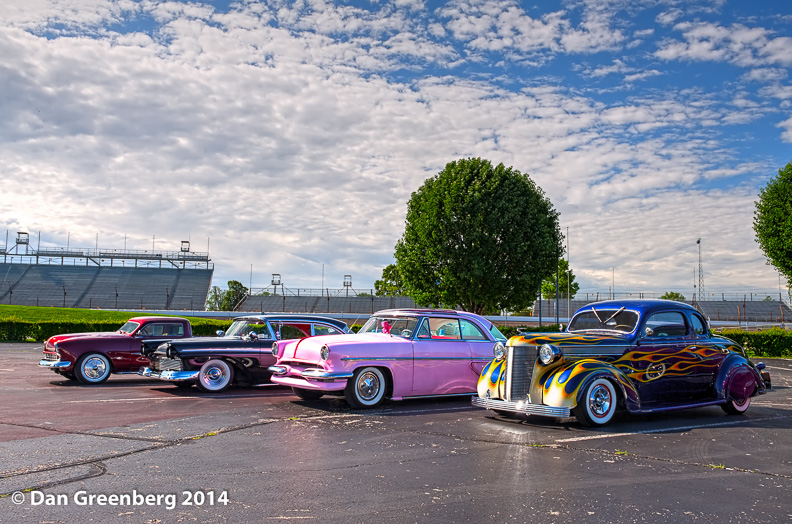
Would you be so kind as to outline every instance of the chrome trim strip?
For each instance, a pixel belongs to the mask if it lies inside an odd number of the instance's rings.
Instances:
[[[166,371],[158,372],[147,367],[143,367],[137,372],[141,376],[170,381],[182,381],[197,380],[197,379],[201,371]]]
[[[41,367],[50,368],[63,368],[72,365],[72,363],[67,361],[59,361],[42,360],[37,364]]]
[[[306,369],[301,373],[301,377],[305,379],[345,379],[352,378],[355,374],[352,372],[330,372],[317,369]]]
[[[480,408],[507,411],[532,415],[536,415],[552,417],[569,417],[571,412],[570,408],[560,407],[554,407],[536,404],[532,404],[526,401],[520,401],[514,402],[502,400],[481,398],[477,396],[473,396],[471,400],[472,405]]]
[[[470,391],[472,392],[462,393],[441,394],[425,395],[416,395],[412,396],[412,395],[408,396],[406,395],[401,398],[406,399],[416,399],[429,398],[448,397],[452,397],[471,396],[476,392]]]
[[[464,357],[343,357],[341,361],[439,361],[459,360],[470,361],[482,361],[482,358]]]

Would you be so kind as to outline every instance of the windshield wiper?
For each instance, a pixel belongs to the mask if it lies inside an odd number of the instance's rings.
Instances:
[[[622,306],[621,308],[608,318],[605,322],[606,323],[611,320],[625,309],[625,306]],[[599,317],[598,318],[599,320]]]

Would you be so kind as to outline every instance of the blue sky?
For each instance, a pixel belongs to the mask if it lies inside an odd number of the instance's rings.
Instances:
[[[597,1],[533,2],[473,0],[426,2],[418,0],[335,2],[316,1],[168,2],[152,0],[16,0],[0,4],[0,93],[0,147],[3,190],[0,196],[0,219],[8,231],[41,231],[43,245],[94,246],[98,233],[100,247],[150,249],[178,250],[180,240],[191,239],[195,251],[209,249],[216,266],[215,284],[238,279],[262,288],[278,272],[288,288],[341,287],[344,274],[352,274],[354,288],[369,288],[392,258],[411,193],[452,160],[477,155],[529,174],[555,204],[564,231],[569,230],[569,258],[583,292],[606,292],[614,280],[616,291],[691,293],[698,256],[696,240],[701,238],[707,292],[778,292],[780,278],[759,251],[751,226],[757,192],[792,158],[792,9],[786,1]]]

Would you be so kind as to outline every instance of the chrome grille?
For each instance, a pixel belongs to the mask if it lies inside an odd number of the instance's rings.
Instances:
[[[532,378],[532,373],[535,361],[537,357],[537,348],[534,346],[515,346],[510,348],[509,355],[510,361],[509,365],[510,375],[510,394],[509,398],[513,401],[528,399],[529,395]]]
[[[59,361],[60,359],[59,355],[55,353],[44,352],[44,360],[51,361]]]
[[[159,371],[183,371],[182,361],[178,359],[160,358],[152,362],[152,366],[154,370]]]

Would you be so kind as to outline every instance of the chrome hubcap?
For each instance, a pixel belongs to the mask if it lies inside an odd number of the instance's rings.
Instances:
[[[90,379],[95,380],[102,378],[106,372],[107,368],[104,360],[99,358],[94,357],[86,360],[83,366],[84,373],[86,377]]]
[[[589,406],[592,414],[598,417],[603,417],[609,412],[612,400],[610,392],[606,386],[598,385],[592,389],[589,399]]]
[[[368,401],[373,400],[377,396],[380,389],[379,379],[373,372],[366,372],[359,377],[358,384],[358,393],[361,399]]]
[[[216,367],[212,367],[203,372],[203,377],[205,382],[209,384],[216,385],[225,381],[225,376],[224,371],[220,368]]]

